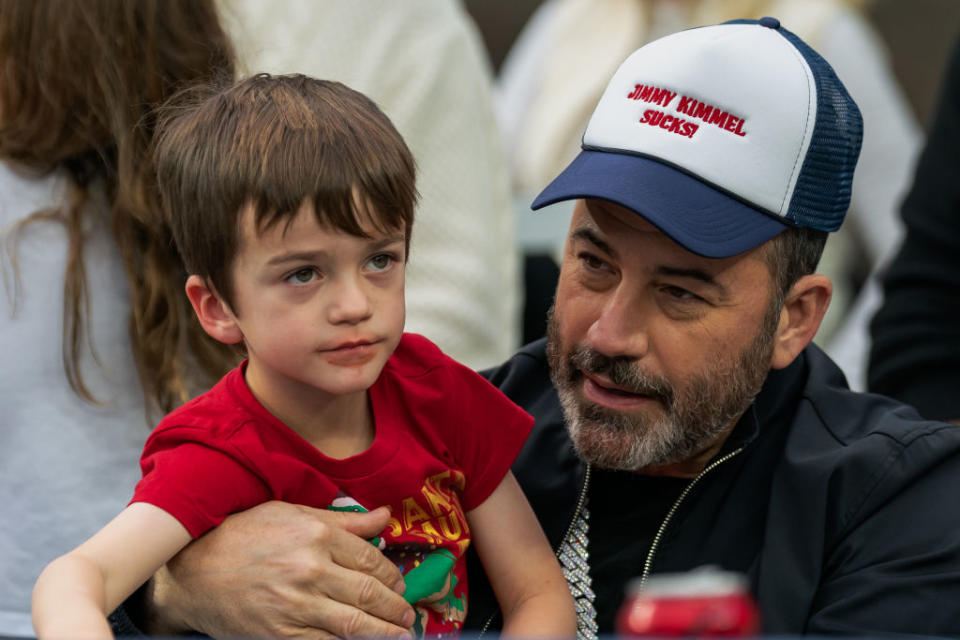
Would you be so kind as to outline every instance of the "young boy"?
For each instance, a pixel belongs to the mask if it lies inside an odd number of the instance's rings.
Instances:
[[[551,549],[509,468],[533,421],[473,372],[447,358],[426,338],[404,333],[404,274],[415,200],[413,159],[398,132],[370,100],[342,85],[303,77],[258,75],[162,117],[156,153],[159,188],[179,250],[190,273],[185,289],[203,329],[220,342],[241,345],[248,358],[211,390],[168,415],[148,439],[141,461],[143,477],[129,506],[90,540],[50,564],[37,581],[32,606],[38,637],[109,636],[105,616],[193,538],[216,526],[229,514],[273,499],[313,506],[364,509],[390,505],[392,519],[375,543],[400,566],[406,582],[405,598],[417,608],[416,633],[432,636],[458,632],[466,613],[465,552],[472,540],[494,585],[505,616],[504,632],[515,636],[574,636],[573,602]]]

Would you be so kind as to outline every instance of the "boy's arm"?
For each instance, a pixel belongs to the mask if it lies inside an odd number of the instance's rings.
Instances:
[[[478,554],[502,610],[504,621],[502,634],[518,637],[572,637],[576,635],[576,620],[573,600],[556,558],[530,506],[512,473],[508,472],[494,492],[479,506],[466,514]]]
[[[145,503],[133,503],[96,534],[77,548],[50,563],[40,575],[33,592],[32,610],[34,626],[39,638],[58,637],[84,638],[89,637],[110,637],[110,628],[105,616],[191,540],[191,535],[176,518],[159,508]]]

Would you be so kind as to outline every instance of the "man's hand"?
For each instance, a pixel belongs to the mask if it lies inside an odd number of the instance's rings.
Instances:
[[[378,535],[386,525],[390,513],[384,507],[365,514],[336,512],[271,501],[227,518],[220,526],[190,544],[153,578],[146,592],[146,623],[150,634],[171,634],[190,629],[218,637],[394,637],[406,635],[416,616],[401,596],[404,583],[396,567],[366,539]]]

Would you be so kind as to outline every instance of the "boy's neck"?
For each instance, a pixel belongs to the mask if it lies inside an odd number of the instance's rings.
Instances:
[[[245,378],[248,388],[261,405],[278,419],[325,455],[335,459],[343,459],[363,452],[372,445],[374,438],[374,424],[367,391],[339,395],[326,393],[312,388],[300,387],[293,389],[278,385],[271,385],[248,368]]]

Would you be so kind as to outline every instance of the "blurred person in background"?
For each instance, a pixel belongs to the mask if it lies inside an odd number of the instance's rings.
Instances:
[[[525,212],[530,200],[576,155],[587,120],[604,86],[596,69],[612,72],[622,58],[638,46],[680,29],[732,19],[774,16],[819,52],[831,64],[860,107],[864,118],[863,152],[857,170],[848,220],[827,246],[820,268],[834,283],[833,301],[815,340],[842,366],[853,389],[864,390],[869,343],[868,322],[881,297],[875,276],[896,248],[903,233],[896,211],[907,187],[922,135],[886,61],[886,52],[859,8],[862,3],[855,0],[613,0],[599,4],[585,0],[548,0],[534,13],[503,62],[497,84],[497,108],[512,173],[515,208],[521,218],[520,244],[561,249],[565,228],[560,216],[529,216]]]
[[[940,90],[940,101],[917,167],[913,185],[901,209],[906,232],[902,247],[891,262],[883,280],[884,301],[871,325],[872,343],[869,371],[869,389],[913,405],[925,418],[960,422],[960,262],[960,83],[960,40],[956,40]]]
[[[186,278],[154,191],[154,170],[148,152],[155,124],[149,113],[181,86],[233,76],[233,51],[212,2],[197,0],[65,2],[53,0],[1,0],[0,5],[0,219],[3,289],[0,317],[0,557],[0,636],[33,636],[29,613],[31,585],[44,564],[98,529],[130,499],[129,489],[139,477],[138,455],[148,434],[147,409],[169,410],[230,368],[236,356],[204,335],[182,290]]]

